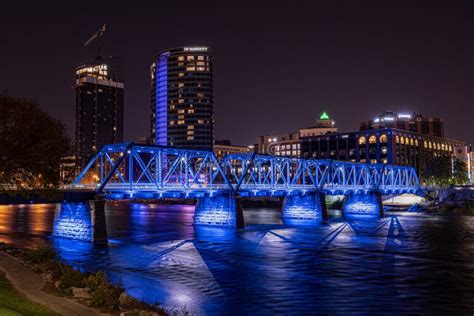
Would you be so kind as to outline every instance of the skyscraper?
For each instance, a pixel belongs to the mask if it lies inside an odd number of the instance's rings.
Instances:
[[[212,150],[214,138],[214,98],[213,75],[213,60],[209,47],[181,47],[160,51],[151,67],[151,137],[153,142],[160,145],[198,149],[205,149]]]
[[[76,67],[76,148],[77,166],[83,168],[92,155],[104,145],[112,143],[118,143],[123,141],[124,97],[124,84],[122,68],[119,59],[115,57],[105,58],[98,57],[94,62],[89,63]]]

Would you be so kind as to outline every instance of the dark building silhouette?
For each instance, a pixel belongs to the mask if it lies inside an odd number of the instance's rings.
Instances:
[[[375,117],[375,118],[361,123],[360,130],[365,130],[385,128],[394,128],[412,132],[429,136],[444,138],[445,136],[444,119],[442,118],[427,117],[420,114],[412,113],[395,113],[391,111],[385,111],[385,112]]]
[[[99,56],[94,62],[89,63],[76,67],[76,148],[77,166],[83,168],[89,159],[105,144],[118,143],[123,142],[124,98],[124,82],[122,65],[119,59],[114,57],[104,59]]]
[[[205,149],[212,150],[214,138],[214,97],[213,74],[213,60],[209,47],[181,47],[160,51],[151,67],[151,138],[154,144],[195,149]]]

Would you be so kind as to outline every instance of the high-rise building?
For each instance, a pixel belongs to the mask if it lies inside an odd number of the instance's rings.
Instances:
[[[159,145],[197,149],[203,149],[212,150],[214,138],[214,97],[213,74],[213,58],[208,47],[181,47],[160,51],[151,67],[151,137],[153,142]]]
[[[103,145],[113,143],[123,142],[124,99],[124,83],[122,67],[119,59],[115,57],[105,58],[98,57],[94,62],[89,63],[76,67],[76,148],[77,166],[83,168],[87,162]]]

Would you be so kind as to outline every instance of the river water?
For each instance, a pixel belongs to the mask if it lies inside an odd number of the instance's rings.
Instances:
[[[290,227],[282,224],[279,209],[247,209],[244,213],[247,228],[238,231],[206,227],[193,227],[194,206],[138,204],[108,204],[106,211],[109,246],[95,246],[90,243],[63,239],[51,239],[62,259],[84,270],[105,270],[112,280],[121,282],[130,294],[151,303],[159,302],[166,308],[186,309],[197,314],[229,315],[302,314],[326,313],[339,314],[404,314],[408,313],[437,314],[453,313],[472,314],[474,310],[474,216],[438,216],[406,212],[386,212],[385,218],[373,220],[348,219],[335,215],[324,226]],[[16,206],[0,206],[0,241],[31,247],[44,241],[51,235],[56,205],[20,205]]]

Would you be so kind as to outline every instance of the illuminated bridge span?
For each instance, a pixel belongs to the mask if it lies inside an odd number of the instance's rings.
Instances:
[[[190,150],[159,146],[128,144],[105,145],[92,159],[73,184],[73,189],[87,189],[104,194],[110,198],[164,198],[168,197],[181,198],[209,197],[232,193],[247,197],[258,196],[280,196],[304,194],[311,192],[322,192],[329,195],[338,195],[377,192],[388,194],[417,193],[420,187],[417,175],[413,167],[392,166],[381,164],[365,164],[327,160],[308,159],[251,154],[230,154],[219,161],[212,151]]]
[[[91,160],[72,185],[73,191],[80,192],[84,190],[102,195],[109,199],[126,199],[195,198],[197,202],[195,210],[195,224],[232,227],[243,226],[243,216],[240,197],[248,197],[283,196],[282,218],[287,222],[302,221],[320,221],[326,217],[325,195],[345,195],[342,209],[344,214],[359,214],[379,216],[383,213],[381,196],[408,193],[418,193],[421,188],[414,168],[376,164],[364,164],[326,160],[307,159],[249,154],[230,154],[219,161],[212,151],[190,150],[159,146],[141,145],[127,143],[104,146]],[[64,205],[55,222],[55,236],[96,240],[98,235],[106,231],[102,226],[105,221],[103,201],[89,202],[90,215],[86,215],[86,225],[83,220],[76,221],[82,214],[75,205]]]

